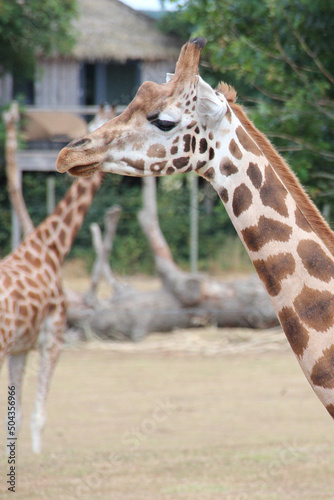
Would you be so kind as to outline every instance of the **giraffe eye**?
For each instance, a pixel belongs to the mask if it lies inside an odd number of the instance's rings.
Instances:
[[[177,124],[177,122],[165,120],[162,120],[157,118],[150,121],[150,123],[158,128],[159,130],[164,131],[169,131],[173,129]]]

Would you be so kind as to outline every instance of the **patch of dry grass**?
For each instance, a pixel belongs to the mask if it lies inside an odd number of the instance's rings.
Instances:
[[[86,499],[145,500],[247,500],[251,499],[280,500],[322,500],[334,498],[334,466],[333,423],[308,385],[292,353],[282,344],[280,349],[227,354],[221,353],[191,352],[165,347],[161,350],[144,349],[125,352],[109,349],[101,342],[65,349],[56,370],[50,393],[43,451],[40,456],[33,456],[30,449],[29,420],[34,397],[35,375],[30,368],[35,366],[37,353],[31,354],[24,385],[23,426],[18,443],[18,474],[16,498],[24,500]],[[4,370],[1,375],[0,405],[4,420],[7,378]],[[1,448],[1,487],[5,497],[5,476],[8,465]],[[225,335],[233,336],[234,332],[209,330],[210,343]],[[1,426],[1,443],[5,441],[4,426]],[[158,338],[144,339],[142,346]]]

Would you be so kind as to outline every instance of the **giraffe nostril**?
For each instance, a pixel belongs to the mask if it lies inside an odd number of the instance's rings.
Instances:
[[[92,141],[91,140],[90,138],[80,138],[82,139],[75,140],[68,144],[68,147],[74,148],[75,147],[80,147],[88,144]]]

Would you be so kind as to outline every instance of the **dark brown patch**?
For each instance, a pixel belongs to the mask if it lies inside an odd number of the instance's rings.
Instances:
[[[145,167],[145,160],[143,159],[139,159],[135,160],[128,158],[124,158],[124,161],[130,166],[138,170],[144,171]]]
[[[265,260],[262,259],[256,260],[253,263],[259,276],[263,282],[270,296],[277,296],[281,291],[281,281],[291,274],[295,271],[295,261],[293,257],[290,253],[282,253],[269,257]]]
[[[12,283],[12,280],[10,276],[8,275],[6,275],[3,281],[3,285],[6,290]]]
[[[198,126],[194,129],[194,132],[197,134],[201,133],[200,132],[200,130]]]
[[[66,241],[66,232],[62,229],[59,234],[58,240],[62,246],[64,246]]]
[[[318,279],[323,281],[328,282],[334,277],[334,264],[332,260],[326,254],[323,250],[320,245],[312,240],[302,240],[298,245],[297,250],[300,257],[304,266],[311,275]]]
[[[214,149],[211,147],[210,146],[209,153],[209,160],[212,160],[214,158],[215,154]]]
[[[199,152],[202,154],[206,152],[208,147],[207,140],[205,138],[201,138],[203,139],[200,139],[199,146]]]
[[[314,329],[319,332],[328,330],[334,324],[334,295],[327,291],[321,291],[309,288],[305,285],[302,291],[295,299],[294,304],[295,309],[301,320],[309,327]]]
[[[245,211],[249,208],[252,202],[252,194],[248,187],[244,184],[242,184],[236,188],[233,195],[233,200],[232,204],[233,212],[236,217],[238,217]]]
[[[186,166],[189,162],[189,157],[181,157],[173,160],[173,165],[178,169],[180,169]]]
[[[297,356],[301,357],[308,345],[309,337],[308,333],[304,326],[301,323],[293,308],[287,307],[283,307],[278,316],[283,329],[292,349]]]
[[[228,192],[226,188],[222,188],[219,192],[219,196],[224,203],[227,203],[229,199],[229,197]]]
[[[149,157],[165,158],[166,156],[166,150],[164,146],[161,144],[157,143],[152,145],[148,148],[147,155]]]
[[[154,163],[150,166],[150,170],[155,173],[161,172],[165,167],[167,163],[167,161],[164,161],[160,162],[156,162]]]
[[[313,232],[313,230],[311,226],[299,208],[297,206],[295,213],[295,218],[297,226],[307,232]]]
[[[77,189],[77,196],[80,197],[85,193],[86,189],[84,186],[79,183],[76,185],[78,186]]]
[[[286,217],[288,216],[288,210],[285,201],[287,194],[287,190],[277,176],[271,166],[267,165],[265,169],[265,181],[260,191],[260,196],[262,201],[265,206],[269,206],[283,216]]]
[[[25,252],[25,257],[26,261],[32,265],[33,267],[37,267],[37,268],[41,267],[41,262],[40,258],[35,256],[31,253],[28,251]]]
[[[192,152],[194,153],[196,149],[196,138],[194,135],[192,138],[191,144]]]
[[[326,406],[326,408],[329,413],[334,420],[334,404],[330,404]]]
[[[178,136],[173,140],[173,144],[177,144],[179,141],[179,136]]]
[[[311,378],[312,381],[315,386],[319,386],[328,389],[334,389],[334,344],[331,347],[324,350],[322,355],[317,361],[312,369]]]
[[[261,216],[257,225],[251,226],[241,231],[243,237],[246,245],[251,251],[257,251],[270,241],[276,241],[285,242],[289,241],[292,231],[291,227],[285,224],[267,217]]]
[[[190,150],[191,135],[190,134],[186,134],[183,138],[184,144],[184,152],[189,152]]]
[[[248,151],[252,153],[257,156],[261,156],[261,152],[253,140],[240,125],[236,130],[236,134],[238,138],[240,143],[246,151]]]
[[[198,161],[195,169],[196,171],[202,168],[206,165],[207,162],[205,161]]]
[[[224,157],[221,161],[219,166],[220,170],[221,173],[226,176],[229,176],[238,172],[238,169],[228,157]]]
[[[260,169],[257,164],[250,162],[247,170],[247,174],[255,188],[259,190],[262,184],[262,174]]]
[[[178,153],[178,147],[176,146],[172,146],[170,150],[171,155],[174,155]]]
[[[175,171],[176,170],[172,167],[168,167],[166,173],[168,175],[172,175]]]
[[[35,251],[39,253],[41,250],[41,245],[34,240],[32,239],[30,243],[32,247]]]
[[[210,167],[207,171],[203,173],[203,177],[207,179],[208,180],[212,180],[215,176],[215,171],[213,167]]]
[[[196,120],[192,120],[191,122],[187,127],[188,130],[192,128],[197,124]]]
[[[72,212],[70,212],[64,217],[63,221],[65,225],[69,226],[72,220],[72,214],[73,216]]]
[[[230,152],[235,158],[240,160],[242,157],[243,156],[241,151],[239,147],[234,139],[232,139],[229,145],[229,150]]]

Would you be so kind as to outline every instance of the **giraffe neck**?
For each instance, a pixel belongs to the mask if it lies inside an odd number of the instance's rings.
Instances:
[[[269,154],[265,155],[247,132],[233,112],[230,116],[231,126],[228,131],[220,130],[220,136],[213,139],[222,146],[216,150],[215,160],[205,166],[199,173],[210,181],[222,200],[232,221],[254,264],[255,268],[266,288],[277,316],[307,378],[317,394],[334,418],[334,323],[334,260],[332,252],[333,235],[304,192],[295,194],[293,183],[284,182],[284,174],[278,175],[268,159]],[[322,220],[324,226],[318,230],[318,220]],[[297,191],[302,189],[299,185]]]
[[[21,246],[38,250],[40,242],[42,249],[46,247],[53,252],[57,261],[57,265],[62,263],[67,254],[71,248],[74,239],[83,222],[85,215],[91,204],[94,196],[100,186],[103,174],[98,173],[90,178],[82,178],[75,181],[68,190],[64,197],[58,204],[53,213],[42,222],[23,242]]]

